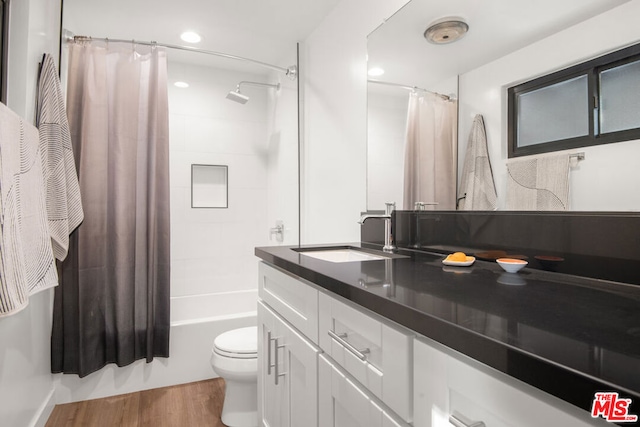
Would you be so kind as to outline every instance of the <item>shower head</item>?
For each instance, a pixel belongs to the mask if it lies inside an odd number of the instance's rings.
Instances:
[[[240,91],[239,86],[235,91],[231,91],[227,94],[226,98],[239,103],[244,104],[248,102],[249,98],[249,97],[240,93]]]
[[[227,94],[226,98],[242,104],[248,103],[249,97],[240,93],[240,85],[246,85],[262,87],[273,88],[279,91],[280,85],[279,83],[274,84],[257,82],[247,81],[241,81],[237,86],[236,91],[231,91]]]

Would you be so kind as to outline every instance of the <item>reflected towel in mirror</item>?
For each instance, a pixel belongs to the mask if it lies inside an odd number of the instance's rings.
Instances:
[[[558,211],[569,210],[569,168],[570,154],[549,155],[521,160],[512,160],[507,163],[507,187],[506,210],[547,211]]]
[[[466,150],[461,179],[459,194],[459,210],[495,210],[497,203],[497,196],[487,146],[486,132],[482,115],[477,114],[473,120]]]

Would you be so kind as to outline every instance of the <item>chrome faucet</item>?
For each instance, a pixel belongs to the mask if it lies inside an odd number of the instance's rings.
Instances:
[[[360,219],[359,224],[364,224],[366,220],[372,218],[379,219],[383,219],[385,222],[385,243],[383,247],[383,252],[393,252],[396,248],[392,243],[391,215],[395,207],[395,202],[387,202],[386,205],[385,214],[368,214],[362,215]]]

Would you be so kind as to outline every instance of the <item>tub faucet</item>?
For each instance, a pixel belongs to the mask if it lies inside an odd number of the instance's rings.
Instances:
[[[391,214],[395,208],[395,203],[389,201],[386,205],[385,214],[368,214],[362,215],[360,219],[359,224],[364,224],[366,220],[371,218],[382,219],[385,221],[385,243],[383,247],[383,252],[393,252],[396,248],[392,243],[391,215]]]

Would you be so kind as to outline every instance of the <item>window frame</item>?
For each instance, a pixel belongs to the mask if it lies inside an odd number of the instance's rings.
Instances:
[[[640,60],[640,44],[636,44],[582,63],[508,88],[507,92],[508,138],[508,158],[551,152],[583,147],[640,139],[640,127],[607,133],[599,133],[600,115],[600,93],[599,76],[601,72]],[[518,96],[584,75],[588,77],[587,95],[589,116],[588,135],[552,141],[521,147],[517,146],[518,125],[517,120],[518,111],[517,106]]]
[[[8,71],[8,50],[9,46],[8,42],[9,36],[10,1],[11,0],[0,0],[0,47],[0,102],[5,103],[6,105],[7,99]]]

